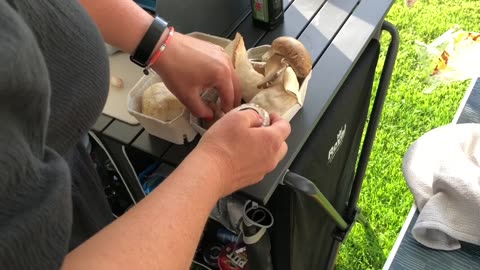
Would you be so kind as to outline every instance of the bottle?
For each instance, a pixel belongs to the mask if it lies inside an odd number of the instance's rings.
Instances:
[[[284,20],[283,0],[251,0],[252,16],[254,25],[266,29],[271,30]]]

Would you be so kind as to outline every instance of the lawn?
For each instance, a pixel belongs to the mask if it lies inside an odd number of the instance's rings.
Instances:
[[[465,30],[480,32],[480,0],[418,0],[413,8],[407,8],[403,0],[397,0],[387,16],[387,20],[393,23],[399,30],[401,39],[400,50],[376,139],[363,187],[359,204],[371,225],[372,231],[366,230],[358,223],[341,249],[337,262],[336,269],[340,270],[351,269],[381,269],[393,245],[413,202],[413,198],[404,181],[401,169],[403,155],[414,140],[433,128],[450,123],[463,96],[470,82],[468,81],[439,86],[432,94],[424,94],[423,90],[427,89],[429,85],[417,60],[415,40],[428,43],[452,27],[458,25]],[[382,43],[382,56],[384,56],[388,40],[384,39]]]

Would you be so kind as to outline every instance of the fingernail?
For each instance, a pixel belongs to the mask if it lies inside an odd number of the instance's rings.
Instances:
[[[215,118],[213,116],[210,116],[203,118],[207,121],[211,121]]]

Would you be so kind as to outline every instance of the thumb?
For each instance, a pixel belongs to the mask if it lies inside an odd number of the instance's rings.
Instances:
[[[251,109],[246,109],[248,110],[245,110],[237,112],[240,116],[241,114],[241,119],[243,120],[243,124],[247,126],[248,127],[260,127],[262,124],[263,120],[261,116],[255,111]]]

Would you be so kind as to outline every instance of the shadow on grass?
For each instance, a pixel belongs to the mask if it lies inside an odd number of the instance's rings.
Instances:
[[[370,223],[367,222],[367,224],[358,224],[356,225],[360,225],[363,229],[367,241],[369,246],[372,246],[368,250],[372,252],[373,252],[372,257],[376,258],[375,262],[381,265],[375,265],[375,268],[380,269],[382,266],[383,262],[387,259],[384,253],[383,254],[383,249],[380,243],[376,233],[370,224]]]
[[[387,259],[379,240],[378,235],[369,223],[367,221],[367,224],[359,223],[352,229],[357,232],[354,234],[350,234],[348,241],[345,242],[342,249],[348,249],[350,254],[343,258],[349,260],[348,262],[342,260],[334,269],[382,269],[384,263]]]

